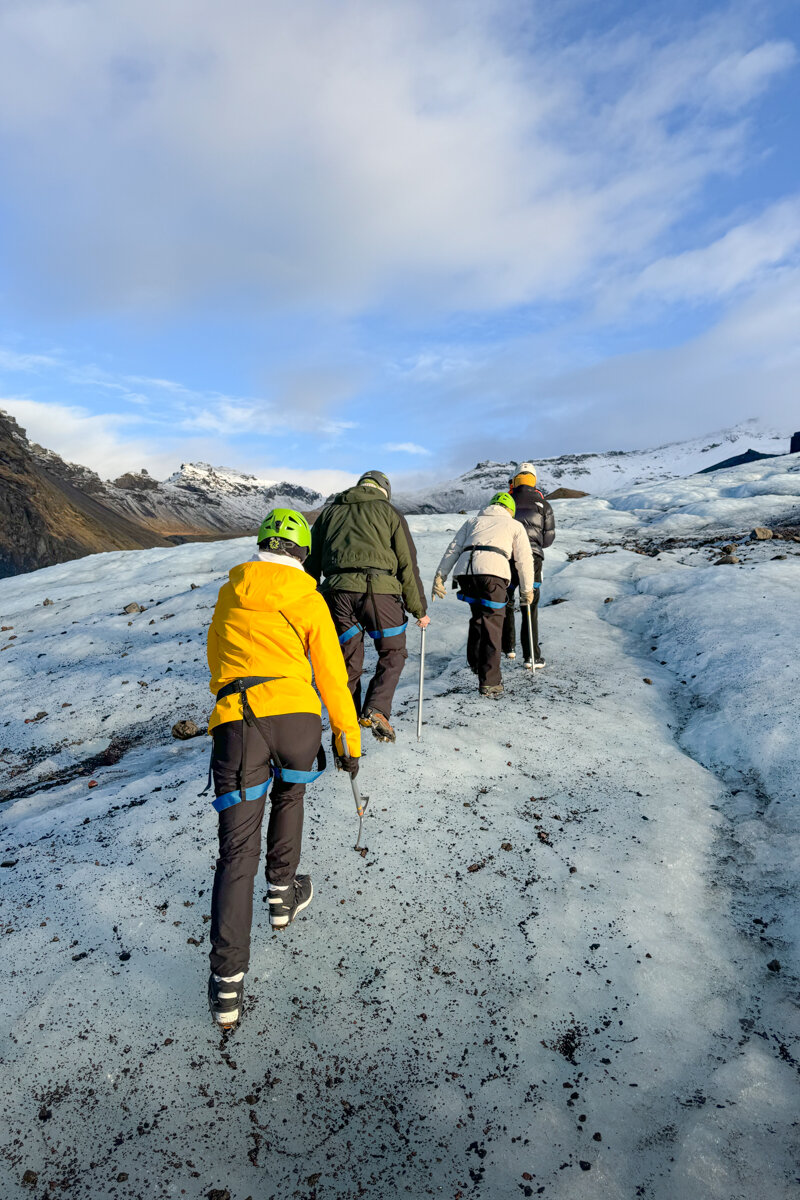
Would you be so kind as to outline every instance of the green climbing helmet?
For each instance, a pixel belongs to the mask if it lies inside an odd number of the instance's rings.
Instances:
[[[500,505],[509,510],[512,516],[515,516],[516,510],[516,503],[512,496],[507,492],[497,492],[490,502],[491,505]]]
[[[286,508],[277,508],[268,513],[258,532],[257,541],[259,545],[264,541],[273,538],[284,539],[308,550],[311,546],[311,532],[309,524],[305,517],[298,511]]]

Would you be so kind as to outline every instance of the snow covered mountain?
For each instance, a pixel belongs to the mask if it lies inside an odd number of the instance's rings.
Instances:
[[[537,467],[539,485],[546,494],[560,487],[565,487],[596,495],[605,495],[623,488],[691,475],[711,465],[751,448],[766,454],[783,454],[789,451],[789,435],[760,430],[753,420],[727,430],[687,441],[672,443],[652,449],[564,455],[553,458],[521,457],[520,461],[533,461]],[[506,487],[520,464],[514,460],[503,463],[485,461],[457,478],[439,485],[435,490],[425,489],[397,496],[396,503],[405,513],[461,512],[473,510],[488,500],[494,492]]]
[[[168,535],[204,531],[231,534],[256,528],[269,508],[279,506],[292,507],[307,511],[318,508],[324,500],[320,493],[293,483],[270,480],[200,462],[185,464],[164,482],[156,482],[146,472],[125,475],[103,486],[104,499],[118,512],[134,517],[146,525]]]
[[[0,581],[4,713],[0,799],[0,972],[8,984],[0,1011],[0,1062],[5,1083],[0,1152],[6,1196],[69,1196],[71,1200],[294,1196],[306,1200],[544,1196],[546,1200],[796,1199],[800,958],[798,744],[800,545],[786,537],[750,542],[746,530],[800,504],[800,457],[795,455],[697,478],[557,504],[558,537],[546,560],[539,624],[548,665],[532,679],[518,661],[502,665],[507,695],[498,704],[481,699],[465,662],[467,615],[452,594],[432,606],[422,742],[415,738],[419,635],[413,627],[395,710],[397,745],[369,743],[358,781],[372,800],[364,823],[366,858],[352,852],[357,826],[348,779],[331,769],[308,790],[302,867],[314,875],[314,903],[284,934],[269,931],[261,865],[254,903],[253,954],[240,1029],[224,1037],[212,1026],[205,1000],[210,900],[217,853],[216,816],[204,795],[209,739],[173,740],[169,729],[182,716],[204,725],[210,706],[204,635],[225,573],[251,554],[252,543],[232,540],[93,556]],[[738,528],[736,562],[719,562],[721,545],[677,546],[653,556],[625,548],[630,532],[689,514],[691,531]],[[429,582],[458,518],[436,514],[410,517],[424,579]]]

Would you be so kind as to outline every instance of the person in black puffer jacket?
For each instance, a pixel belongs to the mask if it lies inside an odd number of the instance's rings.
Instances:
[[[516,519],[525,526],[530,542],[535,568],[534,599],[531,608],[531,622],[534,645],[532,654],[528,636],[527,620],[523,619],[521,633],[523,654],[526,668],[544,668],[545,664],[539,643],[538,628],[538,607],[542,578],[542,570],[545,549],[551,546],[555,538],[555,522],[552,507],[536,485],[536,471],[532,463],[522,463],[518,472],[509,483],[509,490],[516,503]],[[515,657],[516,634],[514,609],[515,591],[519,582],[512,566],[512,579],[508,589],[508,596],[503,634],[503,652],[510,657]]]

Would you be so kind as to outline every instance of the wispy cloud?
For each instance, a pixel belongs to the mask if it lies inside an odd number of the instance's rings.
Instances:
[[[604,301],[629,303],[643,297],[660,302],[719,300],[742,288],[757,284],[769,270],[782,264],[791,264],[800,249],[800,197],[794,196],[773,205],[751,220],[736,225],[711,243],[679,254],[659,258],[650,264],[634,279],[620,284]]]
[[[51,355],[22,353],[6,348],[0,347],[0,370],[12,372],[36,372],[43,368],[60,367],[62,362],[56,357]]]
[[[388,452],[422,456],[431,456],[431,451],[423,446],[413,442],[404,442],[400,443],[388,443],[384,444],[383,449]]]

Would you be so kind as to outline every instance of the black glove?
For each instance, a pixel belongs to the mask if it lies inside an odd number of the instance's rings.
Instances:
[[[339,754],[336,747],[335,734],[332,738],[332,750],[336,769],[345,771],[351,778],[355,778],[359,770],[359,758],[354,758],[343,754]]]
[[[358,773],[360,759],[336,754],[334,759],[337,770],[344,770],[351,778],[355,778]]]

